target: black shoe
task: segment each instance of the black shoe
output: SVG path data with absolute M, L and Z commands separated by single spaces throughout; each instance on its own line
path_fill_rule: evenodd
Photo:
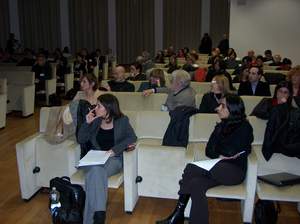
M 94 214 L 93 220 L 94 218 L 94 224 L 105 224 L 106 214 L 106 212 L 104 211 L 96 211 Z
M 171 215 L 167 218 L 163 220 L 157 221 L 156 220 L 156 224 L 184 224 L 184 211 L 188 202 L 190 196 L 188 195 L 180 195 L 179 199 L 175 208 Z

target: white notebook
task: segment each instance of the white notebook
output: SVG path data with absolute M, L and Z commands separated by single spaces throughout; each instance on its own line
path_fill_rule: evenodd
M 105 164 L 108 159 L 110 155 L 110 154 L 105 151 L 95 150 L 90 150 L 79 162 L 78 167 L 86 166 L 97 165 L 101 165 Z
M 190 163 L 193 164 L 208 171 L 209 171 L 222 159 L 220 158 L 216 159 L 213 159 L 198 161 Z

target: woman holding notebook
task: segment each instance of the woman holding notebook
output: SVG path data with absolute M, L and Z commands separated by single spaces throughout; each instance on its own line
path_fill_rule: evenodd
M 123 167 L 123 159 L 122 154 L 124 150 L 133 147 L 137 139 L 134 131 L 129 122 L 128 117 L 122 114 L 119 107 L 119 103 L 116 97 L 110 94 L 103 94 L 98 97 L 98 101 L 95 108 L 90 110 L 86 117 L 86 121 L 80 128 L 78 132 L 78 143 L 83 144 L 90 140 L 92 146 L 91 150 L 100 150 L 105 151 L 111 157 L 102 165 L 98 165 L 86 166 L 83 168 L 85 172 L 85 184 L 86 196 L 84 216 L 84 224 L 104 224 L 105 222 L 108 185 L 108 178 L 120 172 Z
M 251 144 L 253 140 L 253 130 L 250 124 L 246 119 L 244 103 L 239 96 L 227 93 L 220 103 L 216 110 L 221 120 L 216 126 L 210 137 L 206 147 L 206 156 L 212 159 L 220 158 L 221 160 L 215 164 L 212 168 L 207 170 L 193 164 L 188 164 L 185 169 L 180 182 L 179 198 L 175 209 L 169 217 L 161 221 L 155 222 L 158 224 L 184 224 L 184 210 L 190 197 L 193 200 L 190 215 L 190 219 L 189 223 L 194 224 L 207 224 L 209 220 L 207 200 L 205 193 L 208 189 L 219 185 L 236 185 L 242 183 L 246 175 L 247 167 L 247 157 L 251 152 Z

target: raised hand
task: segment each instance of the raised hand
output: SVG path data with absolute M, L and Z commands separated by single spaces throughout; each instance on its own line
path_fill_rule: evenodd
M 86 116 L 86 121 L 89 125 L 90 124 L 97 118 L 99 117 L 97 116 L 96 116 L 95 112 L 95 108 L 91 110 L 90 110 L 88 114 Z

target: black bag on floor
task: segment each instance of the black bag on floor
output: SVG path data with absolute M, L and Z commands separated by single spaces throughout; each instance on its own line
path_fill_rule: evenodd
M 258 224 L 276 224 L 277 222 L 278 217 L 278 213 L 280 213 L 280 209 L 279 204 L 272 201 L 266 200 L 258 200 L 255 205 L 254 212 L 255 223 Z M 275 205 L 276 203 L 276 207 Z
M 70 178 L 66 177 L 61 178 L 57 177 L 50 180 L 50 188 L 51 190 L 54 186 L 60 194 L 60 200 L 61 206 L 52 216 L 53 224 L 83 224 L 83 215 L 85 200 L 85 193 L 83 189 L 80 185 L 75 184 L 71 184 Z

